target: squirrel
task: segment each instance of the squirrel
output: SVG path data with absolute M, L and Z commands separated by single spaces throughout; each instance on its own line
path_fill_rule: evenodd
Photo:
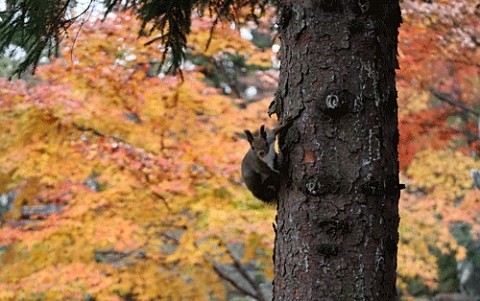
M 242 176 L 247 187 L 255 197 L 266 203 L 273 203 L 277 201 L 278 197 L 278 191 L 280 183 L 280 174 L 278 169 L 277 154 L 275 150 L 275 146 L 276 136 L 284 129 L 292 123 L 290 121 L 270 131 L 265 130 L 265 126 L 261 125 L 258 135 L 254 136 L 248 129 L 244 131 L 250 146 L 250 148 L 243 159 L 241 167 Z

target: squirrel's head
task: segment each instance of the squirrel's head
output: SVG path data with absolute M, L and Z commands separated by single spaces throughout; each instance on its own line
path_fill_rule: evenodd
M 262 125 L 257 135 L 255 136 L 248 130 L 244 131 L 250 144 L 251 148 L 259 158 L 263 158 L 267 156 L 269 153 L 270 146 L 268 143 L 267 138 L 267 134 L 264 125 Z

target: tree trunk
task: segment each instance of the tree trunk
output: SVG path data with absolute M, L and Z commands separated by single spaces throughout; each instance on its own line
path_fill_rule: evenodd
M 398 139 L 395 76 L 398 28 L 401 18 L 398 0 L 282 0 L 279 22 L 280 37 L 282 42 L 280 84 L 270 111 L 277 113 L 281 121 L 294 118 L 294 123 L 280 140 L 284 162 L 282 172 L 285 176 L 281 189 L 276 221 L 274 301 L 343 300 L 395 300 L 396 262 L 398 235 L 398 201 L 401 187 L 398 176 Z

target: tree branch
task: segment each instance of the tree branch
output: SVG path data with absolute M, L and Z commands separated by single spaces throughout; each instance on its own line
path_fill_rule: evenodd
M 263 295 L 259 286 L 248 274 L 244 267 L 241 263 L 234 255 L 228 246 L 227 247 L 227 252 L 232 259 L 235 268 L 241 275 L 254 289 L 256 291 L 256 295 L 257 295 L 256 299 L 262 301 L 266 301 Z
M 480 117 L 480 112 L 477 111 L 471 107 L 468 106 L 459 100 L 455 99 L 452 94 L 442 92 L 434 88 L 430 88 L 429 90 L 432 94 L 433 95 L 440 100 L 456 108 L 459 108 L 463 110 L 461 111 L 467 112 L 474 115 L 478 117 Z
M 233 268 L 232 273 L 238 272 L 236 277 L 231 275 L 228 271 L 224 271 L 220 265 L 213 261 L 212 260 L 212 265 L 215 271 L 219 277 L 225 280 L 231 284 L 241 293 L 254 299 L 258 301 L 267 301 L 260 287 L 251 276 L 250 276 L 245 268 L 238 258 L 234 255 L 227 243 L 226 247 L 226 251 L 228 255 L 233 261 L 233 267 L 230 265 L 228 265 L 229 268 Z M 239 281 L 240 279 L 244 280 L 248 283 L 240 283 Z
M 239 285 L 237 282 L 225 273 L 215 264 L 213 266 L 214 271 L 223 279 L 230 283 L 232 285 L 240 292 L 243 294 L 255 299 L 256 300 L 264 301 L 264 299 L 259 299 L 257 295 L 254 294 L 248 290 Z

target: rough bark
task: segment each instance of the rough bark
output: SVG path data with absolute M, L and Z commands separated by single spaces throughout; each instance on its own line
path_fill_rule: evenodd
M 395 300 L 396 260 L 398 236 L 398 200 L 401 187 L 398 177 L 398 139 L 395 76 L 398 28 L 401 18 L 398 0 L 282 0 L 279 20 L 280 34 L 282 43 L 280 80 L 278 92 L 269 112 L 276 112 L 281 121 L 294 118 L 294 122 L 281 141 L 284 163 L 282 172 L 285 176 L 281 189 L 276 221 L 274 301 L 311 300 Z

